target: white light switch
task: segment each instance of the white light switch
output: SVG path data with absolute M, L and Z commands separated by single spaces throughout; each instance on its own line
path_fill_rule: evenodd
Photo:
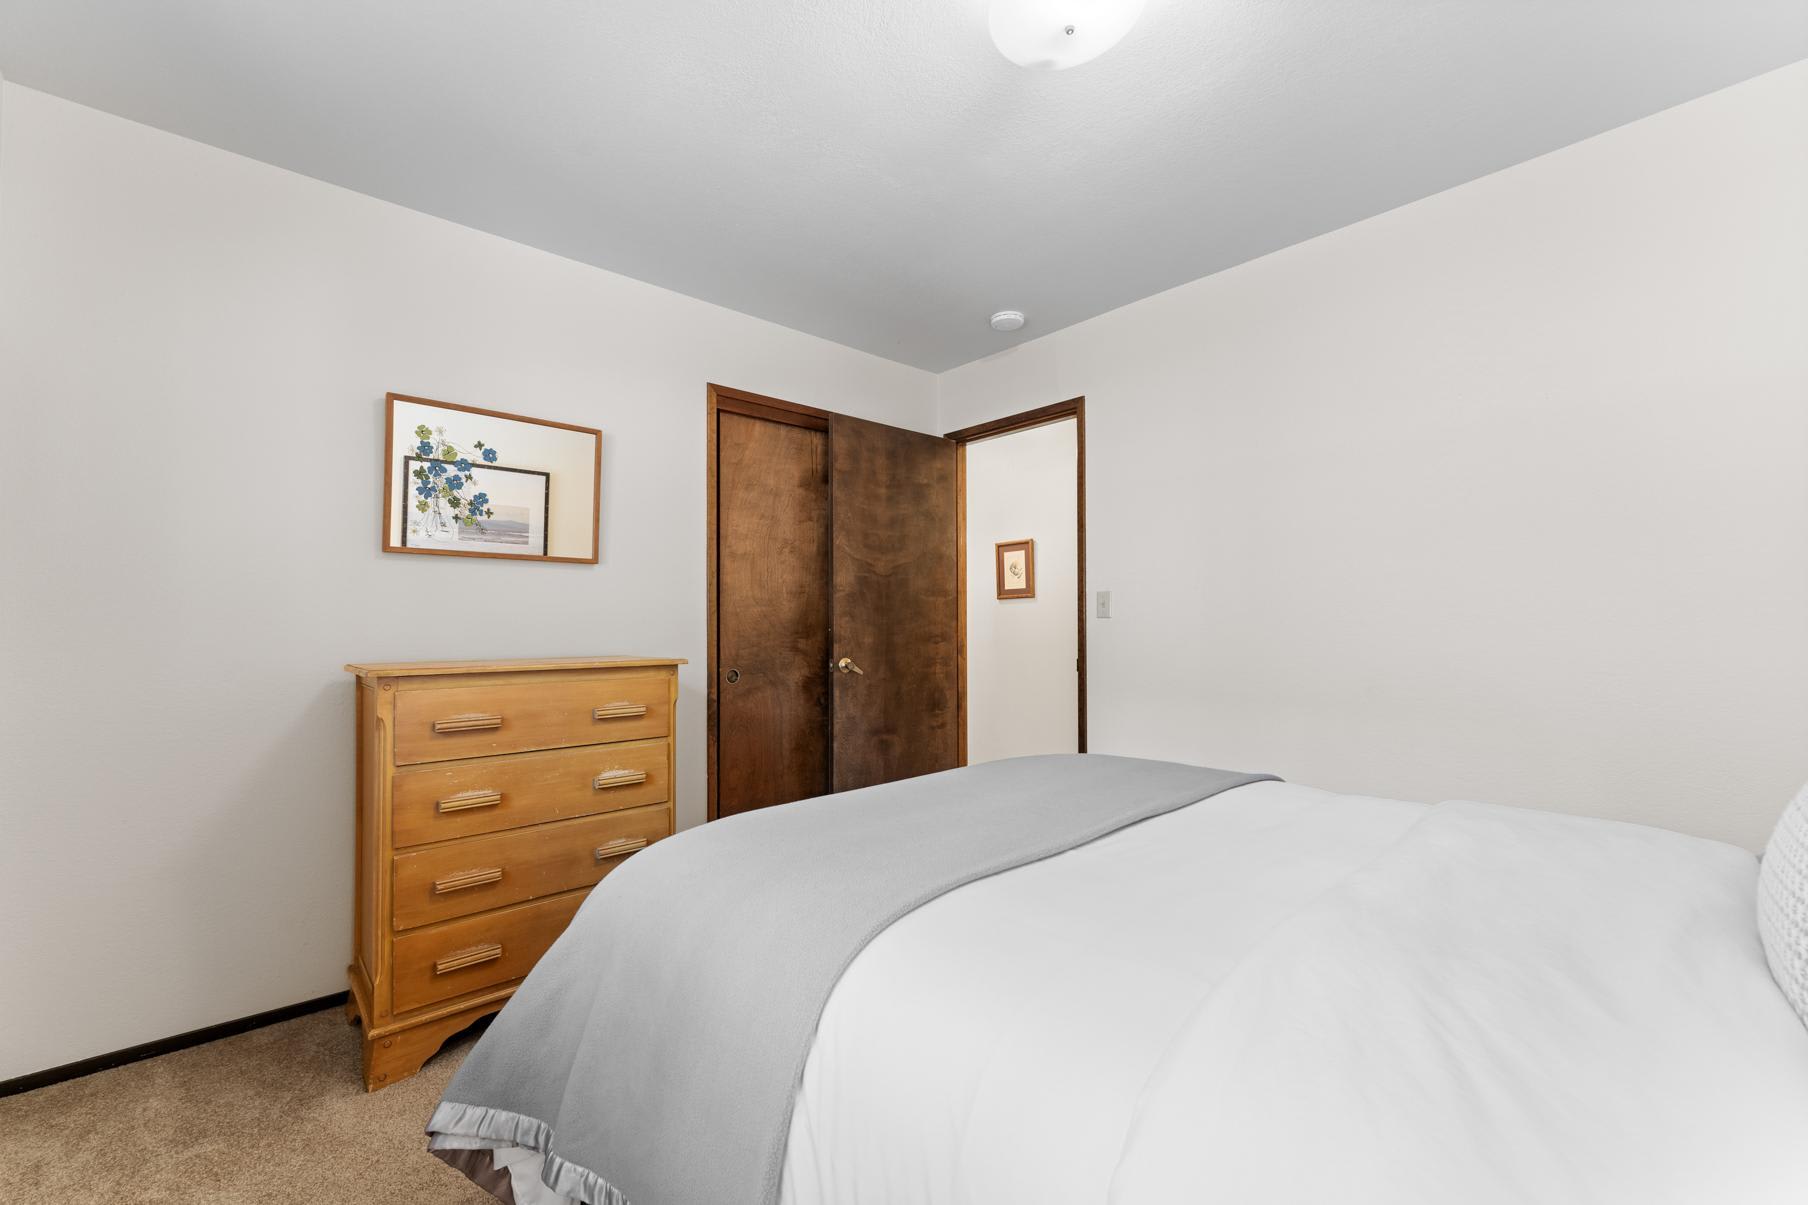
M 1111 615 L 1111 592 L 1107 590 L 1096 591 L 1097 603 L 1096 613 L 1098 619 L 1109 619 Z

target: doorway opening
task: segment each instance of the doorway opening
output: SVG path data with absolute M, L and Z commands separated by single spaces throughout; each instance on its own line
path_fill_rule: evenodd
M 966 428 L 946 436 L 958 446 L 957 473 L 959 488 L 957 555 L 961 565 L 958 639 L 961 683 L 961 764 L 1036 753 L 1087 751 L 1086 664 L 1087 634 L 1084 401 L 1081 397 Z

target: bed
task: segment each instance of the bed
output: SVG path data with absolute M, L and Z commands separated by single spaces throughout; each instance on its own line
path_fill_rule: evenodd
M 598 1205 L 915 1205 L 1252 1203 L 1801 1202 L 1808 1199 L 1808 1029 L 1771 973 L 1755 922 L 1759 862 L 1746 850 L 1640 826 L 1473 803 L 1422 804 L 1336 794 L 1260 777 L 1085 755 L 998 763 L 744 816 L 672 839 L 606 880 L 461 1068 L 428 1127 L 434 1152 L 516 1205 L 585 1201 Z M 753 960 L 711 947 L 714 879 L 772 883 L 784 849 L 819 834 L 856 864 L 818 856 L 747 904 L 734 942 L 767 941 Z M 665 909 L 665 944 L 621 937 Z M 940 860 L 945 882 L 918 882 L 911 867 Z M 867 887 L 890 874 L 894 897 L 872 905 Z M 875 832 L 888 857 L 861 860 Z

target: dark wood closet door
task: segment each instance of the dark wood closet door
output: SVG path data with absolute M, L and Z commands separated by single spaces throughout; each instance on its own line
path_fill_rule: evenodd
M 717 414 L 717 669 L 712 691 L 717 709 L 717 816 L 829 793 L 833 789 L 829 667 L 830 591 L 829 436 L 824 422 L 812 427 L 722 411 Z
M 834 659 L 848 658 L 847 668 L 834 673 L 834 789 L 846 790 L 950 768 L 958 764 L 957 662 L 956 445 L 940 438 L 837 415 L 830 417 L 833 535 Z

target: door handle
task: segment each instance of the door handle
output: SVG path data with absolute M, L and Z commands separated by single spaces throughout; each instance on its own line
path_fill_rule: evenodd
M 849 657 L 843 656 L 831 664 L 831 672 L 839 671 L 844 674 L 850 672 L 864 676 L 864 671 Z

